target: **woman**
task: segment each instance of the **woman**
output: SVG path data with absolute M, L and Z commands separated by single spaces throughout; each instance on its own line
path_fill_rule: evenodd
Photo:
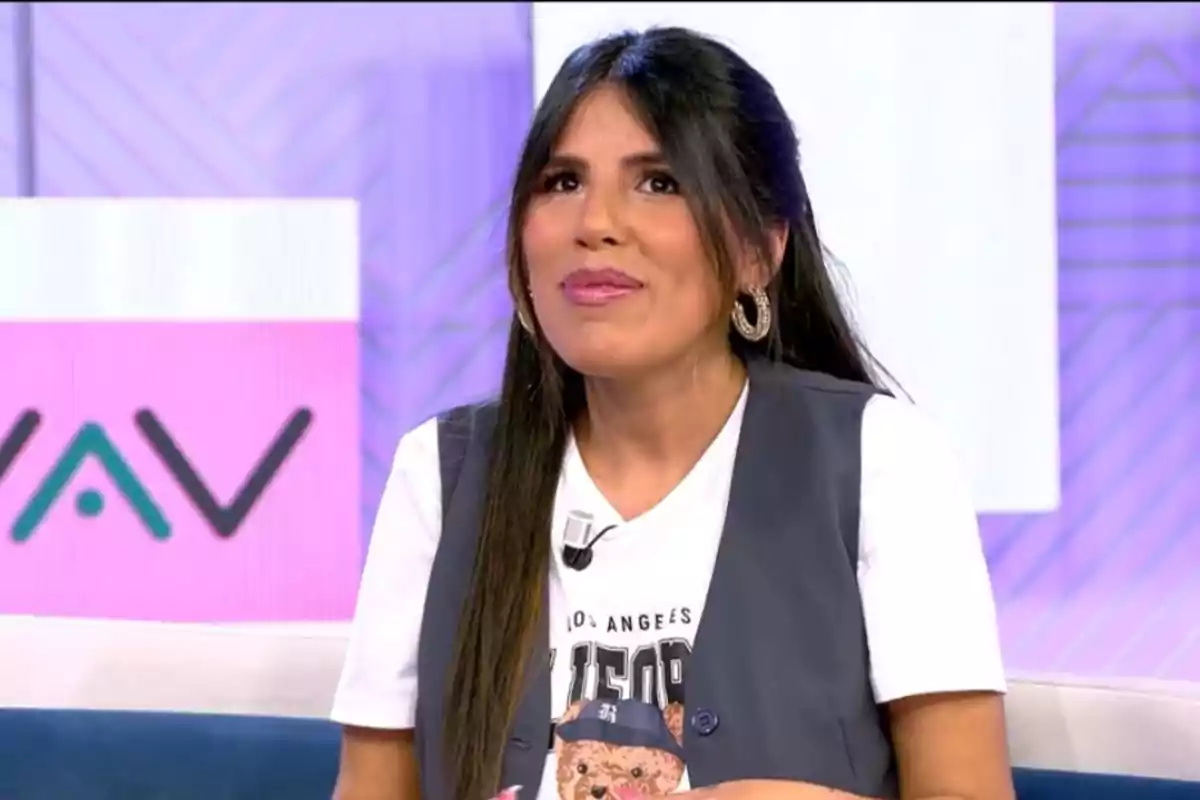
M 482 800 L 504 789 L 524 800 L 581 800 L 694 792 L 722 800 L 866 796 L 1011 798 L 1001 697 L 1005 688 L 990 588 L 969 496 L 948 448 L 916 409 L 882 391 L 838 301 L 817 236 L 791 124 L 768 82 L 727 47 L 683 29 L 616 35 L 581 48 L 568 58 L 537 111 L 517 172 L 510 220 L 508 272 L 516 305 L 500 401 L 433 419 L 402 437 L 376 523 L 333 717 L 345 726 L 338 799 Z

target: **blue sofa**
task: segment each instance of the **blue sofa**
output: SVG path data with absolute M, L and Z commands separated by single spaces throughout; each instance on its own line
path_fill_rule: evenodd
M 327 721 L 304 719 L 181 713 L 0 709 L 0 800 L 330 800 L 337 767 L 338 729 Z M 1200 800 L 1200 783 L 1022 769 L 1015 770 L 1019 800 Z

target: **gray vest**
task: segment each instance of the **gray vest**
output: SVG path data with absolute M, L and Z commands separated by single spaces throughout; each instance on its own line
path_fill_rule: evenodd
M 749 364 L 750 386 L 723 533 L 705 606 L 686 663 L 683 752 L 693 788 L 739 779 L 794 779 L 879 798 L 897 796 L 894 760 L 885 716 L 872 698 L 864 623 L 856 579 L 859 522 L 861 414 L 875 389 L 757 359 Z M 428 589 L 419 648 L 416 736 L 423 800 L 446 800 L 448 793 L 439 749 L 455 627 L 472 569 L 486 477 L 487 452 L 497 408 L 492 404 L 455 409 L 440 420 L 444 509 L 443 530 Z M 523 785 L 521 800 L 535 800 L 551 743 L 552 717 L 547 625 L 543 630 L 506 748 L 502 786 Z

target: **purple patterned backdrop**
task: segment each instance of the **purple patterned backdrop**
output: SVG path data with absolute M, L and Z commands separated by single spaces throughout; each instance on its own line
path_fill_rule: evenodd
M 502 206 L 516 148 L 532 107 L 528 5 L 373 4 L 98 4 L 44 4 L 35 9 L 34 62 L 37 91 L 38 191 L 46 195 L 350 195 L 363 203 L 364 510 L 369 521 L 399 431 L 437 409 L 495 385 L 509 306 L 500 262 Z M 989 517 L 984 523 L 1009 667 L 1103 675 L 1145 675 L 1200 680 L 1200 583 L 1190 579 L 1200 561 L 1200 501 L 1190 493 L 1200 465 L 1200 223 L 1200 12 L 1196 5 L 1060 4 L 1059 9 L 1059 143 L 1062 509 L 1051 516 Z M 0 193 L 14 191 L 14 103 L 0 102 Z M 0 98 L 12 93 L 11 4 L 0 6 Z
M 17 147 L 18 119 L 16 98 L 15 67 L 17 63 L 16 42 L 14 34 L 14 3 L 0 3 L 0 197 L 14 194 L 17 190 Z
M 363 385 L 364 517 L 369 526 L 399 432 L 444 405 L 488 390 L 497 376 L 510 309 L 501 263 L 501 207 L 532 100 L 529 10 L 522 4 L 213 4 L 56 3 L 35 5 L 33 55 L 36 80 L 37 190 L 42 196 L 351 196 L 361 202 L 363 258 Z
M 1200 680 L 1200 581 L 1200 497 L 1192 493 L 1200 474 L 1200 12 L 1198 5 L 1085 4 L 1058 5 L 1058 139 L 1060 275 L 1059 283 L 1062 506 L 1053 515 L 986 519 L 984 529 L 1001 615 L 1006 657 L 1011 668 Z

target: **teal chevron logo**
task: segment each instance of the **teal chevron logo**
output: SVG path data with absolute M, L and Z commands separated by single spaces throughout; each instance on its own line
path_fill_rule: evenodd
M 134 416 L 134 425 L 144 441 L 211 529 L 219 538 L 228 539 L 236 533 L 311 425 L 314 416 L 308 408 L 300 408 L 293 413 L 251 470 L 238 492 L 227 506 L 220 504 L 196 468 L 156 414 L 151 409 L 140 409 Z M 21 510 L 11 529 L 11 540 L 20 543 L 31 538 L 56 504 L 86 459 L 90 457 L 102 466 L 119 493 L 154 540 L 167 540 L 173 528 L 155 500 L 102 427 L 89 421 L 78 430 Z M 20 415 L 0 441 L 0 487 L 40 427 L 42 416 L 36 409 L 27 409 Z M 88 488 L 75 495 L 75 509 L 81 517 L 97 517 L 105 508 L 105 498 L 98 490 Z
M 47 513 L 54 505 L 87 456 L 94 456 L 104 468 L 117 488 L 155 539 L 167 539 L 170 535 L 170 524 L 141 482 L 135 475 L 99 425 L 89 422 L 82 427 L 56 462 L 15 521 L 12 530 L 12 540 L 19 542 L 27 540 L 42 522 Z M 103 510 L 103 496 L 95 489 L 86 489 L 76 497 L 76 508 L 82 516 L 93 517 Z

